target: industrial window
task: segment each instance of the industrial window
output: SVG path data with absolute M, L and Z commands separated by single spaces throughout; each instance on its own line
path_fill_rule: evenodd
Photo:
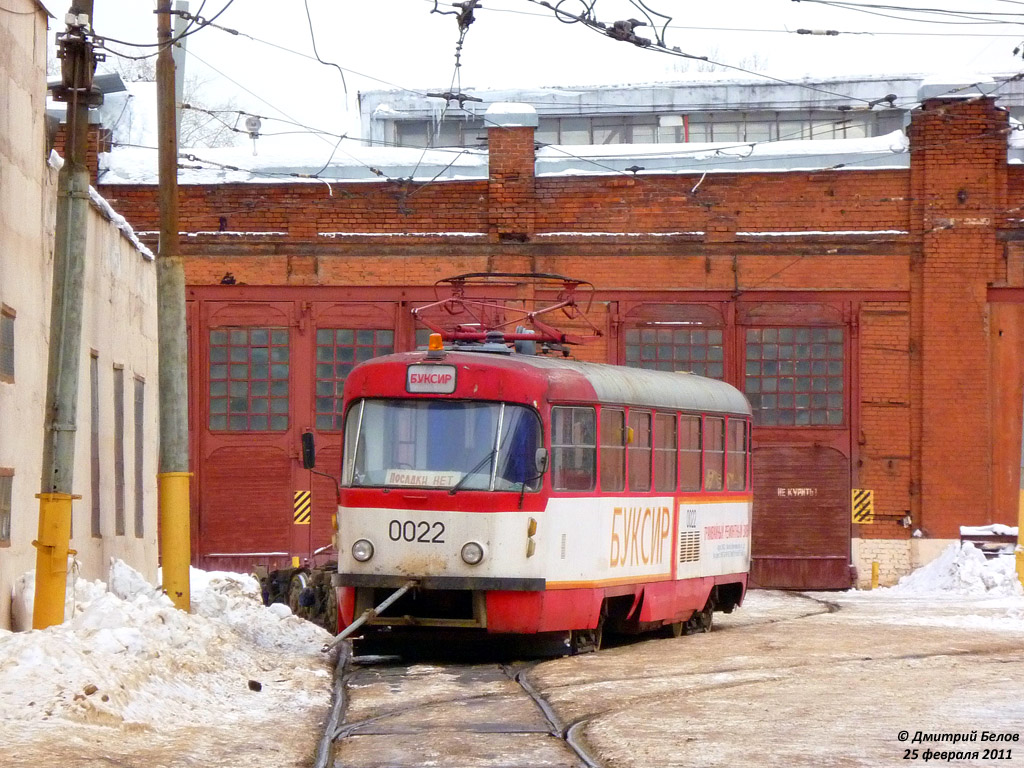
M 677 446 L 676 423 L 675 415 L 658 413 L 655 417 L 654 448 L 654 490 L 659 491 L 674 491 L 676 487 L 677 473 Z
M 480 140 L 486 140 L 486 130 L 482 118 L 450 118 L 438 123 L 431 120 L 400 120 L 394 122 L 396 142 L 404 147 L 415 147 L 470 146 L 478 144 Z
M 14 381 L 15 371 L 14 345 L 15 339 L 15 311 L 6 305 L 0 305 L 0 381 L 11 383 Z
M 289 398 L 289 330 L 284 328 L 251 328 L 214 329 L 210 331 L 209 370 L 209 426 L 211 430 L 246 431 L 283 431 L 288 428 Z
M 394 334 L 393 330 L 318 329 L 316 336 L 317 343 L 316 356 L 316 429 L 321 430 L 341 430 L 343 426 L 343 389 L 345 380 L 355 364 L 380 355 L 389 354 L 394 351 Z
M 13 469 L 0 467 L 0 546 L 9 546 L 11 542 L 11 523 L 12 511 L 13 477 L 14 473 Z
M 633 367 L 670 371 L 687 371 L 712 378 L 722 379 L 724 374 L 723 330 L 694 327 L 662 326 L 627 329 L 625 336 L 626 365 Z
M 724 476 L 725 442 L 724 419 L 719 417 L 706 417 L 704 427 L 704 491 L 719 491 L 723 489 Z
M 727 460 L 727 490 L 733 491 L 744 490 L 746 485 L 746 457 L 747 433 L 746 422 L 740 419 L 730 418 L 728 425 Z
M 134 490 L 135 536 L 141 539 L 144 535 L 144 437 L 144 407 L 145 385 L 143 378 L 137 377 L 134 380 Z
M 628 418 L 629 430 L 627 434 L 629 489 L 633 491 L 649 491 L 651 487 L 652 444 L 651 439 L 651 414 L 630 409 Z
M 101 501 L 100 484 L 101 480 L 100 439 L 99 365 L 99 361 L 97 352 L 91 352 L 90 357 L 90 461 L 91 491 L 90 495 L 91 505 L 91 537 L 101 537 Z
M 699 491 L 701 487 L 702 453 L 702 425 L 700 416 L 683 414 L 680 420 L 680 491 Z
M 552 449 L 551 464 L 553 490 L 561 491 L 588 491 L 594 489 L 596 462 L 596 423 L 594 408 L 555 406 L 551 412 L 552 427 L 551 444 Z
M 603 408 L 600 417 L 600 479 L 602 491 L 607 492 L 621 491 L 625 489 L 625 454 L 626 442 L 625 415 L 623 411 L 618 409 Z
M 745 391 L 754 411 L 755 423 L 763 425 L 801 426 L 840 425 L 844 419 L 844 332 L 842 328 L 759 328 L 746 330 L 746 356 Z
M 125 400 L 124 385 L 124 373 L 123 366 L 115 364 L 113 373 L 114 377 L 114 431 L 115 517 L 115 535 L 125 535 L 125 484 L 124 429 L 125 424 L 124 413 Z
M 630 115 L 568 116 L 541 116 L 534 137 L 541 144 L 594 144 L 720 142 L 753 142 L 804 139 L 860 138 L 883 134 L 894 127 L 884 124 L 885 114 L 858 116 L 836 111 L 810 111 L 806 110 L 741 112 L 728 110 L 719 112 L 698 112 L 690 114 L 647 113 Z M 414 147 L 437 146 L 473 146 L 486 136 L 486 127 L 481 119 L 449 116 L 439 123 L 429 120 L 401 120 L 393 122 L 398 145 Z

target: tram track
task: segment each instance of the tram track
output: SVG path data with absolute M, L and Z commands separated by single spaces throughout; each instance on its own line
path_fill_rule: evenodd
M 588 751 L 579 733 L 584 723 L 563 723 L 545 697 L 529 683 L 528 673 L 539 662 L 485 663 L 444 663 L 430 668 L 430 675 L 417 674 L 418 664 L 402 662 L 362 663 L 361 657 L 340 657 L 336 679 L 343 682 L 336 689 L 314 768 L 362 768 L 418 766 L 428 763 L 443 766 L 550 766 L 554 768 L 599 768 L 600 764 Z M 359 695 L 378 699 L 372 706 L 360 705 Z M 352 694 L 356 692 L 357 710 L 352 720 Z M 487 691 L 471 693 L 478 683 Z M 384 739 L 389 745 L 386 753 L 379 748 Z M 441 680 L 440 690 L 430 691 Z M 418 742 L 419 749 L 406 748 Z
M 550 700 L 530 683 L 529 674 L 541 661 L 473 663 L 444 663 L 432 668 L 431 675 L 415 675 L 416 663 L 395 663 L 396 657 L 351 657 L 350 643 L 342 643 L 335 680 L 335 691 L 314 768 L 364 768 L 418 766 L 425 762 L 422 751 L 392 752 L 382 762 L 360 747 L 361 741 L 418 737 L 421 749 L 455 739 L 463 745 L 471 743 L 478 756 L 470 763 L 440 761 L 434 765 L 508 766 L 517 764 L 496 757 L 502 746 L 487 745 L 512 737 L 549 740 L 561 746 L 562 756 L 553 762 L 538 762 L 534 757 L 522 765 L 571 766 L 575 768 L 599 768 L 601 761 L 590 752 L 583 733 L 592 720 L 608 712 L 590 714 L 567 721 L 559 716 Z M 747 626 L 717 627 L 718 632 L 754 630 L 767 624 L 793 622 L 838 610 L 837 604 L 800 593 L 799 597 L 813 604 L 813 609 L 785 617 L 761 619 Z M 505 722 L 487 714 L 488 710 L 511 709 L 514 691 L 527 698 L 539 717 L 531 721 L 520 708 L 517 717 Z M 434 677 L 450 680 L 483 681 L 484 693 L 475 685 L 424 693 Z M 375 706 L 361 706 L 355 714 L 350 707 L 352 690 L 371 689 L 378 686 Z M 516 688 L 494 689 L 497 674 L 513 684 Z M 460 706 L 467 714 L 460 719 L 449 711 Z M 760 676 L 757 680 L 731 682 L 725 686 L 764 681 Z M 652 683 L 650 676 L 631 678 Z M 479 755 L 495 755 L 494 763 Z M 559 685 L 547 692 L 557 693 Z

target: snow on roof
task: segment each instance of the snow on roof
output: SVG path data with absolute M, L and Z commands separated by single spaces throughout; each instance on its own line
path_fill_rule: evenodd
M 972 73 L 936 73 L 923 78 L 918 88 L 918 97 L 921 101 L 934 98 L 969 99 L 990 95 L 994 91 L 995 81 L 991 76 Z
M 278 150 L 254 155 L 251 146 L 214 149 L 184 150 L 179 159 L 179 184 L 262 183 L 383 181 L 389 179 L 413 179 L 417 181 L 483 179 L 487 177 L 487 153 L 474 149 L 447 149 L 373 148 L 343 145 L 332 155 L 329 146 L 322 150 Z M 158 180 L 157 151 L 148 148 L 121 147 L 103 156 L 106 170 L 101 173 L 100 184 L 156 184 Z
M 630 144 L 602 145 L 548 145 L 536 151 L 537 176 L 567 176 L 584 175 L 798 171 L 830 169 L 906 169 L 909 165 L 908 141 L 902 130 L 878 137 L 859 139 L 785 141 L 742 143 Z M 249 147 L 187 151 L 180 162 L 179 184 L 376 181 L 412 178 L 417 181 L 487 179 L 489 159 L 485 150 L 452 148 L 424 149 L 347 146 L 330 157 L 329 151 L 275 152 L 253 155 Z M 123 146 L 104 156 L 106 168 L 99 181 L 104 184 L 157 184 L 157 155 L 154 150 Z
M 856 139 L 776 141 L 771 142 L 602 145 L 548 145 L 537 152 L 537 175 L 591 175 L 597 173 L 623 172 L 638 167 L 637 174 L 665 173 L 698 173 L 876 169 L 904 169 L 909 167 L 909 143 L 903 131 L 896 131 L 879 137 Z
M 101 196 L 95 188 L 90 185 L 89 190 L 90 200 L 94 207 L 109 221 L 130 241 L 145 259 L 152 261 L 156 258 L 150 249 L 140 241 L 133 229 L 124 217 L 116 212 L 105 198 Z M 48 160 L 50 167 L 58 170 L 64 165 L 64 160 L 55 150 L 51 150 Z
M 535 108 L 527 104 L 512 102 L 498 102 L 490 105 L 486 110 L 485 114 L 486 124 L 490 126 L 501 127 L 531 127 L 536 128 L 538 124 L 538 116 Z

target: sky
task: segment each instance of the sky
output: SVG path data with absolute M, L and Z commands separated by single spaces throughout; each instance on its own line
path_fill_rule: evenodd
M 190 11 L 240 34 L 207 27 L 187 37 L 186 74 L 204 80 L 204 100 L 300 124 L 264 120 L 263 133 L 294 131 L 296 141 L 309 140 L 308 127 L 335 134 L 359 135 L 357 96 L 360 91 L 399 88 L 417 92 L 546 86 L 639 83 L 714 77 L 756 77 L 724 67 L 709 75 L 707 64 L 619 42 L 576 23 L 560 22 L 551 9 L 534 0 L 484 0 L 467 29 L 457 70 L 455 56 L 459 33 L 456 16 L 432 11 L 454 11 L 452 4 L 425 0 L 232 0 L 224 10 L 226 0 L 191 0 Z M 756 73 L 785 79 L 860 74 L 1011 73 L 1024 70 L 1024 61 L 1012 51 L 1024 38 L 1024 5 L 1006 0 L 890 0 L 894 6 L 969 9 L 970 17 L 836 7 L 813 0 L 722 0 L 712 3 L 648 0 L 647 6 L 673 18 L 660 32 L 667 46 Z M 113 41 L 153 44 L 156 36 L 155 3 L 136 0 L 95 0 L 94 30 L 109 39 L 108 50 L 131 50 Z M 590 0 L 593 17 L 605 22 L 644 16 L 638 0 Z M 587 10 L 583 0 L 563 0 L 558 8 L 579 15 Z M 800 35 L 795 29 L 836 30 L 840 35 Z M 640 26 L 635 33 L 653 38 L 655 29 Z M 47 0 L 54 9 L 61 0 Z

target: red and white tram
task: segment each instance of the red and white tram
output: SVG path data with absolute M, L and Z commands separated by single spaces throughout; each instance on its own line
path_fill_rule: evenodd
M 431 350 L 383 356 L 357 365 L 344 384 L 345 425 L 342 476 L 337 522 L 339 627 L 343 629 L 402 586 L 413 584 L 407 593 L 360 628 L 366 636 L 397 636 L 411 628 L 443 628 L 517 634 L 562 633 L 576 651 L 599 646 L 603 630 L 634 632 L 664 627 L 670 633 L 709 628 L 713 610 L 729 611 L 743 601 L 751 556 L 750 405 L 740 392 L 726 383 L 685 373 L 657 372 L 508 352 L 502 344 L 476 347 L 500 352 L 443 350 L 436 336 Z

